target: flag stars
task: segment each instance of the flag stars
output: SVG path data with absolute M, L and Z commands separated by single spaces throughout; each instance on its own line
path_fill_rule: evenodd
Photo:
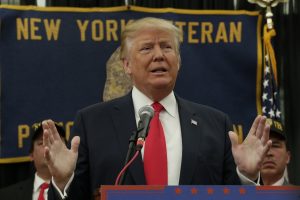
M 207 190 L 207 194 L 210 195 L 212 195 L 214 193 L 214 189 L 212 188 L 208 188 Z
M 267 99 L 267 93 L 263 93 L 262 97 L 263 101 L 266 101 Z
M 240 194 L 242 195 L 246 194 L 246 189 L 244 188 L 240 188 L 239 191 Z
M 194 195 L 196 195 L 198 192 L 197 188 L 193 187 L 191 190 L 191 194 Z
M 272 106 L 273 104 L 273 98 L 270 98 L 269 101 Z
M 277 108 L 276 113 L 276 117 L 279 118 L 281 117 L 281 113 Z
M 277 82 L 275 79 L 274 69 L 276 68 L 271 61 L 271 58 L 269 54 L 270 52 L 266 49 L 264 56 L 264 63 L 263 74 L 263 79 L 261 82 L 262 91 L 261 96 L 261 104 L 262 114 L 272 119 L 277 118 L 280 122 L 281 115 L 282 115 L 280 111 L 280 94 L 278 88 Z
M 270 72 L 270 68 L 271 67 L 267 66 L 265 68 L 265 74 L 271 73 Z
M 264 80 L 263 83 L 264 88 L 268 87 L 269 85 L 269 80 Z
M 180 195 L 182 192 L 181 188 L 177 187 L 175 190 L 176 195 Z
M 269 61 L 269 57 L 267 53 L 265 56 L 265 60 L 268 62 Z
M 262 111 L 265 115 L 266 111 L 266 107 L 264 107 L 266 106 L 262 107 Z
M 275 114 L 273 110 L 271 109 L 268 113 L 270 117 L 271 118 L 275 117 Z
M 230 189 L 225 187 L 223 190 L 223 193 L 226 195 L 230 194 Z

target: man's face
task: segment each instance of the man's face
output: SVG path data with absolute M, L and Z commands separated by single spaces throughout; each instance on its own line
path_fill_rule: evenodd
M 48 169 L 44 156 L 44 150 L 42 134 L 34 141 L 33 146 L 33 150 L 31 154 L 30 155 L 31 160 L 33 161 L 36 169 L 39 174 L 39 172 L 41 173 L 45 171 L 45 170 L 48 171 Z
M 124 60 L 124 66 L 125 72 L 131 76 L 133 83 L 138 89 L 151 98 L 152 94 L 156 92 L 163 92 L 170 93 L 174 88 L 179 68 L 179 57 L 175 50 L 175 44 L 172 38 L 170 33 L 160 30 L 152 30 L 148 29 L 146 30 L 142 30 L 137 33 L 135 38 L 130 41 L 128 54 Z
M 270 138 L 272 141 L 272 146 L 264 160 L 263 163 L 262 167 L 261 172 L 263 176 L 271 176 L 275 177 L 280 178 L 282 177 L 287 164 L 289 163 L 290 159 L 290 152 L 286 150 L 286 145 L 284 140 L 280 140 L 279 138 L 270 136 Z

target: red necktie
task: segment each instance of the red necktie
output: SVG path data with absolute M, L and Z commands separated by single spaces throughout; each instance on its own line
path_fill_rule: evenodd
M 47 183 L 43 183 L 40 187 L 40 192 L 39 193 L 38 200 L 45 200 L 44 197 L 44 192 L 49 186 L 49 184 Z
M 145 147 L 144 152 L 144 169 L 146 181 L 147 185 L 168 185 L 167 159 L 167 155 L 165 137 L 162 125 L 159 119 L 159 115 L 160 111 L 164 109 L 164 108 L 160 103 L 156 102 L 151 105 L 154 109 L 155 113 L 150 123 L 150 127 L 148 135 L 146 139 Z

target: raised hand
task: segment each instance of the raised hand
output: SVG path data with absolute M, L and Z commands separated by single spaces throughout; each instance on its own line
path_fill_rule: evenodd
M 54 179 L 55 183 L 62 192 L 73 173 L 75 169 L 76 164 L 78 155 L 78 149 L 80 142 L 80 138 L 77 136 L 74 137 L 71 142 L 71 149 L 67 148 L 63 140 L 61 139 L 53 121 L 51 120 L 46 120 L 42 122 L 43 130 L 43 143 L 45 150 L 44 155 L 50 172 Z
M 232 151 L 235 162 L 240 172 L 245 176 L 251 180 L 257 179 L 259 171 L 262 165 L 263 160 L 271 146 L 273 142 L 269 138 L 270 126 L 266 124 L 266 117 L 258 115 L 255 119 L 249 132 L 242 144 L 238 144 L 238 137 L 236 133 L 231 131 L 230 130 L 229 135 L 232 145 Z

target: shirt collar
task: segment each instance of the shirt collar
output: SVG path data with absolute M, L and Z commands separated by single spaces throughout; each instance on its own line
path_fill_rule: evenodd
M 34 186 L 33 190 L 36 192 L 37 191 L 38 191 L 41 185 L 46 182 L 49 183 L 50 183 L 50 181 L 46 181 L 42 179 L 42 178 L 37 175 L 37 173 L 35 173 Z
M 154 102 L 135 87 L 134 86 L 132 92 L 132 96 L 135 112 L 136 118 L 138 115 L 138 113 L 139 109 L 146 105 L 150 105 Z M 173 118 L 177 117 L 177 104 L 175 96 L 173 90 L 171 93 L 159 102 L 165 108 L 166 112 L 172 116 Z
M 284 176 L 282 176 L 278 181 L 271 185 L 274 186 L 282 186 L 284 182 Z

